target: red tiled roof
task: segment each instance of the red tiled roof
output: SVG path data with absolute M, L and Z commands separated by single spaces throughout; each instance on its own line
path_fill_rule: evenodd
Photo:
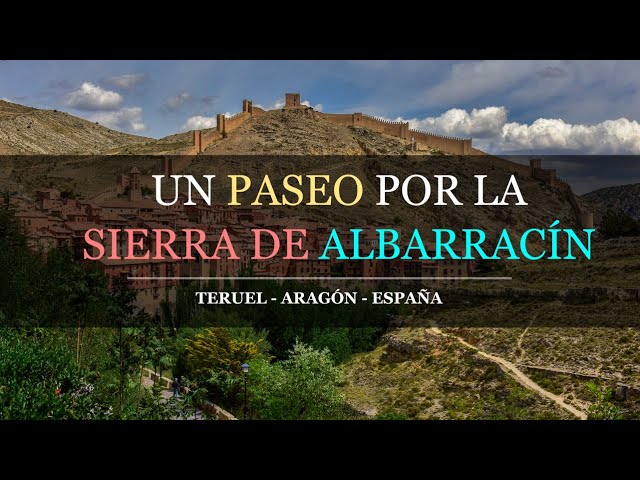
M 76 222 L 68 221 L 63 225 L 68 229 L 74 231 L 85 231 L 89 229 L 96 228 L 103 228 L 99 225 L 94 223 L 88 222 Z

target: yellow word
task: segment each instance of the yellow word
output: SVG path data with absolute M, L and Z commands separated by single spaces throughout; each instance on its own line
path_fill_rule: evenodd
M 285 191 L 277 195 L 269 175 L 265 175 L 255 195 L 251 194 L 253 199 L 251 206 L 263 206 L 262 197 L 266 197 L 267 201 L 266 205 L 273 206 L 296 206 L 302 204 L 312 206 L 329 206 L 333 204 L 333 199 L 342 206 L 353 206 L 361 200 L 363 192 L 363 187 L 360 179 L 353 175 L 347 174 L 340 176 L 333 184 L 333 195 L 328 194 L 327 190 L 331 188 L 331 181 L 329 175 L 305 175 L 306 182 L 301 175 L 290 174 L 283 178 L 281 186 Z M 238 206 L 243 205 L 238 199 L 238 194 L 247 192 L 251 189 L 252 183 L 250 177 L 243 175 L 228 175 L 231 181 L 231 199 L 228 206 Z M 346 189 L 343 185 L 348 185 L 347 180 L 352 182 L 355 187 L 355 193 L 350 193 L 354 198 L 345 200 Z M 305 198 L 305 189 L 308 193 L 308 198 Z M 307 183 L 306 189 L 301 188 Z

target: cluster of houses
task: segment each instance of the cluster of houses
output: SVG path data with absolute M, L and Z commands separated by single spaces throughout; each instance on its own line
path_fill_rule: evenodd
M 66 247 L 71 249 L 76 259 L 84 262 L 84 252 L 88 247 L 84 234 L 90 229 L 113 229 L 136 228 L 152 230 L 169 229 L 178 233 L 172 247 L 181 259 L 174 259 L 167 256 L 161 260 L 108 258 L 126 256 L 127 245 L 118 236 L 115 244 L 109 244 L 109 237 L 105 237 L 105 250 L 116 255 L 106 255 L 95 261 L 112 282 L 115 277 L 126 279 L 137 292 L 140 305 L 152 309 L 163 299 L 175 299 L 175 288 L 180 277 L 215 277 L 219 279 L 249 273 L 257 277 L 321 277 L 338 276 L 371 278 L 367 286 L 372 287 L 385 282 L 379 277 L 418 277 L 434 280 L 444 277 L 466 277 L 472 274 L 473 266 L 471 262 L 455 260 L 436 261 L 422 260 L 319 260 L 333 227 L 309 218 L 276 215 L 271 209 L 230 207 L 225 205 L 184 205 L 186 197 L 167 207 L 143 197 L 140 190 L 139 171 L 134 167 L 129 176 L 128 190 L 115 200 L 94 201 L 68 197 L 51 188 L 43 188 L 35 191 L 35 199 L 15 195 L 11 200 L 16 208 L 16 216 L 22 224 L 32 248 L 47 251 L 53 248 Z M 284 251 L 267 260 L 254 260 L 254 230 L 259 228 L 280 232 L 288 228 L 307 229 L 303 245 L 308 254 L 307 260 L 284 260 Z M 239 259 L 233 259 L 223 253 L 219 259 L 209 260 L 198 258 L 191 260 L 183 259 L 187 246 L 182 229 L 199 229 L 206 232 L 206 240 L 201 247 L 209 254 L 215 249 L 222 231 L 226 229 Z M 377 248 L 378 237 L 374 226 L 370 231 L 365 230 L 360 236 L 360 247 Z M 263 256 L 269 256 L 273 249 L 268 236 L 262 237 L 261 247 Z M 352 236 L 344 236 L 343 246 L 346 252 L 354 251 Z M 141 240 L 153 251 L 154 238 L 149 236 Z M 286 242 L 281 238 L 281 249 Z

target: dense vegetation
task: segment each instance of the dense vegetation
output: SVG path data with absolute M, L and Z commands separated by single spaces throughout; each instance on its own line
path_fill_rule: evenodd
M 151 314 L 135 307 L 136 293 L 124 282 L 115 282 L 110 290 L 105 274 L 92 266 L 76 262 L 69 250 L 53 250 L 45 254 L 32 251 L 6 199 L 0 207 L 0 323 L 0 418 L 59 419 L 159 419 L 180 416 L 207 397 L 241 417 L 244 413 L 244 382 L 247 381 L 248 415 L 255 419 L 310 419 L 345 418 L 351 414 L 338 390 L 342 377 L 341 364 L 354 353 L 371 349 L 377 342 L 389 315 L 396 313 L 394 309 L 336 305 L 294 306 L 271 302 L 265 306 L 197 306 L 194 301 L 195 284 L 179 287 L 175 304 L 164 303 L 159 313 Z M 160 388 L 142 388 L 143 367 L 148 367 L 166 376 L 182 376 L 191 388 L 178 402 L 167 402 L 160 394 Z M 318 285 L 263 282 L 258 285 L 242 283 L 244 289 L 263 289 L 265 296 L 281 296 L 285 290 L 320 291 Z M 241 372 L 240 365 L 246 362 L 252 364 L 248 376 Z
M 633 236 L 640 236 L 640 222 L 628 214 L 621 210 L 617 209 L 609 209 L 603 216 L 602 220 L 599 226 L 598 232 L 605 238 L 611 238 Z

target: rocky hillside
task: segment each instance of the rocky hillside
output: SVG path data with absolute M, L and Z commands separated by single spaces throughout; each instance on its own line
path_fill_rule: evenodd
M 589 381 L 618 393 L 611 399 L 626 418 L 640 418 L 640 331 L 638 327 L 638 290 L 640 270 L 640 241 L 632 237 L 595 243 L 592 262 L 562 263 L 549 261 L 509 263 L 499 274 L 513 277 L 512 281 L 468 282 L 455 289 L 441 288 L 445 304 L 442 308 L 425 307 L 408 316 L 398 318 L 375 350 L 354 356 L 345 366 L 346 379 L 344 391 L 353 408 L 369 415 L 393 415 L 410 418 L 572 418 L 571 408 L 586 412 L 595 399 L 586 386 Z
M 404 419 L 567 419 L 573 417 L 548 399 L 524 387 L 502 370 L 498 364 L 479 355 L 474 349 L 465 347 L 449 336 L 428 334 L 425 328 L 390 329 L 377 348 L 370 352 L 355 355 L 345 366 L 345 381 L 343 389 L 349 404 L 357 411 L 370 417 Z
M 490 173 L 485 186 L 486 191 L 502 193 L 511 173 L 487 165 L 481 157 L 472 159 L 447 156 L 414 155 L 402 140 L 365 129 L 335 125 L 310 109 L 268 111 L 253 118 L 211 145 L 183 171 L 196 175 L 216 173 L 220 179 L 231 173 L 249 172 L 255 177 L 269 174 L 274 180 L 292 172 L 309 173 L 329 173 L 333 179 L 343 174 L 355 174 L 364 181 L 365 198 L 352 208 L 331 209 L 321 208 L 314 212 L 299 210 L 299 215 L 310 214 L 336 223 L 375 222 L 411 229 L 417 226 L 470 228 L 482 225 L 490 236 L 508 225 L 516 231 L 547 225 L 557 218 L 567 225 L 574 224 L 575 216 L 564 193 L 550 188 L 537 180 L 525 178 L 519 180 L 523 194 L 529 203 L 529 207 L 475 207 L 475 173 Z M 17 153 L 65 153 L 115 155 L 159 155 L 184 153 L 192 146 L 192 132 L 176 134 L 157 140 L 120 133 L 61 112 L 40 110 L 0 101 L 0 143 Z M 118 174 L 127 173 L 135 161 L 147 176 L 156 172 L 157 162 L 149 159 L 102 159 L 97 166 L 95 158 L 58 158 L 54 161 L 33 158 L 0 166 L 0 185 L 10 190 L 30 191 L 45 182 L 61 188 L 71 188 L 90 198 L 112 188 Z M 459 181 L 458 195 L 466 207 L 434 208 L 431 202 L 422 208 L 411 207 L 396 196 L 392 208 L 376 207 L 377 174 L 393 174 L 403 178 L 417 173 L 429 177 L 439 174 L 455 175 Z M 209 155 L 236 155 L 233 159 L 215 160 L 213 165 Z M 239 155 L 262 155 L 260 162 L 249 162 Z
M 245 155 L 259 154 L 278 155 L 400 155 L 408 152 L 405 144 L 398 138 L 387 136 L 361 128 L 350 128 L 334 124 L 318 115 L 311 109 L 304 110 L 268 111 L 262 115 L 250 119 L 223 139 L 211 145 L 204 153 L 212 155 L 222 154 Z
M 157 139 L 144 139 L 138 142 L 122 145 L 104 152 L 105 154 L 116 155 L 193 155 L 193 131 L 188 131 L 170 135 Z M 214 129 L 202 129 L 203 135 L 210 132 Z
M 60 111 L 36 109 L 0 100 L 0 154 L 94 154 L 125 145 L 150 140 L 143 137 L 122 133 Z
M 604 210 L 613 209 L 621 210 L 635 218 L 640 220 L 640 183 L 603 188 L 583 195 L 584 198 L 593 203 Z

